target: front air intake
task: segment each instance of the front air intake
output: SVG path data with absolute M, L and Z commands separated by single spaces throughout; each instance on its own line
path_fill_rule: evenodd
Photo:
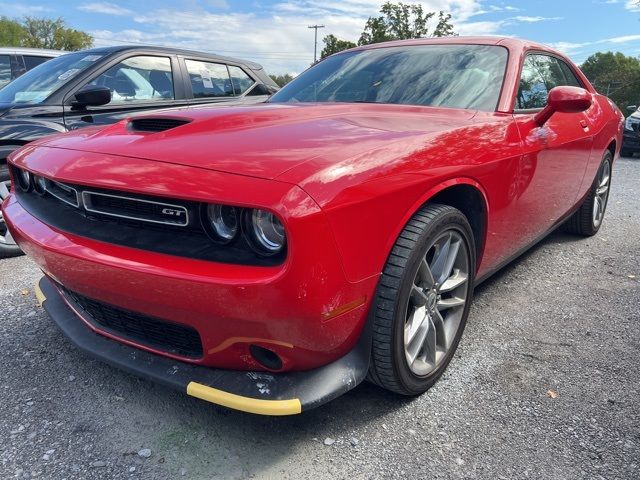
M 191 120 L 184 119 L 166 118 L 154 117 L 156 118 L 140 118 L 131 120 L 130 124 L 130 128 L 135 131 L 154 132 L 161 132 L 165 131 L 190 123 Z

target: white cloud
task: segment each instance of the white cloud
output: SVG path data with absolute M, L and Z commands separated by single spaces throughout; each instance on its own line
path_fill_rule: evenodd
M 5 15 L 12 18 L 32 15 L 39 14 L 51 11 L 51 8 L 41 5 L 29 5 L 21 3 L 13 3 L 0 2 L 0 14 Z
M 513 20 L 518 22 L 527 23 L 535 23 L 543 21 L 547 21 L 560 20 L 563 18 L 561 17 L 553 17 L 531 16 L 516 16 L 511 18 L 507 20 Z
M 628 10 L 636 11 L 640 11 L 640 2 L 637 1 L 639 0 L 626 0 L 625 7 Z
M 77 9 L 86 12 L 103 14 L 120 16 L 129 15 L 133 13 L 131 10 L 127 9 L 115 4 L 107 2 L 94 2 L 90 3 L 82 4 Z

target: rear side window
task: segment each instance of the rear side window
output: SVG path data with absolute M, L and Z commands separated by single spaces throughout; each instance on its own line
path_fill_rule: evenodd
M 234 89 L 226 65 L 217 63 L 206 62 L 191 60 L 185 60 L 194 98 L 200 98 L 223 97 L 234 96 Z
M 37 56 L 33 56 L 23 55 L 23 58 L 25 65 L 27 71 L 49 60 L 51 58 L 49 57 Z
M 11 81 L 11 66 L 10 59 L 8 55 L 0 55 L 0 88 L 2 87 Z
M 112 99 L 109 104 L 122 104 L 132 102 L 150 102 L 174 99 L 173 77 L 170 58 L 166 57 L 146 56 L 135 56 L 126 59 L 113 66 L 93 80 L 89 85 L 103 86 L 109 88 L 112 93 Z
M 584 87 L 573 71 L 564 61 L 557 60 L 564 75 L 565 79 L 565 85 L 579 87 Z
M 254 83 L 253 79 L 245 72 L 239 67 L 230 65 L 228 68 L 230 73 L 235 95 L 240 95 L 247 91 Z
M 544 108 L 547 103 L 548 92 L 555 87 L 564 85 L 575 86 L 577 79 L 573 75 L 573 80 L 567 79 L 559 61 L 555 57 L 539 54 L 527 55 L 523 64 L 517 99 L 517 109 L 535 109 Z

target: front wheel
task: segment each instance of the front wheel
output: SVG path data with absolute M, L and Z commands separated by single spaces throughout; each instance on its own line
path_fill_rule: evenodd
M 389 390 L 406 395 L 418 395 L 430 388 L 442 374 L 454 354 L 465 326 L 473 290 L 475 267 L 475 248 L 472 231 L 467 218 L 458 210 L 447 205 L 431 204 L 424 207 L 411 218 L 397 239 L 383 271 L 373 304 L 373 343 L 369 380 Z
M 607 150 L 602 159 L 601 164 L 588 194 L 579 208 L 567 221 L 564 226 L 566 232 L 586 236 L 593 236 L 598 232 L 601 226 L 607 206 L 611 182 L 612 162 L 612 156 L 611 152 Z
M 13 239 L 8 230 L 1 211 L 0 212 L 0 259 L 22 255 L 23 253 Z M 10 181 L 7 174 L 7 179 L 0 179 L 0 202 L 3 200 L 2 196 L 2 192 L 8 192 L 10 185 Z M 6 189 L 2 188 L 6 186 Z

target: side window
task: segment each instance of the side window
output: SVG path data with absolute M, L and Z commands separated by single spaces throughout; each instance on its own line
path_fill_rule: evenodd
M 534 56 L 530 55 L 525 58 L 522 70 L 517 98 L 517 109 L 530 109 L 543 108 L 546 104 L 548 92 L 548 88 L 534 60 Z
M 222 64 L 190 60 L 185 60 L 194 98 L 226 97 L 234 95 L 234 90 L 226 65 Z
M 116 104 L 169 100 L 174 99 L 174 89 L 170 57 L 136 56 L 124 60 L 104 72 L 92 81 L 89 85 L 103 86 L 109 88 L 112 93 L 112 99 L 109 105 Z
M 45 62 L 50 59 L 49 57 L 37 56 L 33 56 L 23 55 L 23 58 L 25 65 L 27 71 Z
M 0 88 L 2 87 L 11 81 L 11 66 L 10 59 L 8 55 L 0 55 Z
M 526 56 L 524 61 L 517 100 L 517 109 L 531 109 L 544 108 L 547 103 L 548 92 L 555 87 L 560 86 L 582 86 L 579 81 L 569 67 L 562 61 L 548 55 L 535 54 Z
M 273 94 L 277 89 L 270 87 L 267 86 L 263 84 L 259 83 L 246 95 L 249 96 L 267 96 Z
M 557 61 L 564 75 L 565 81 L 565 85 L 579 87 L 584 87 L 573 71 L 564 61 L 558 60 Z
M 253 79 L 243 70 L 237 66 L 233 66 L 229 65 L 228 67 L 230 73 L 235 95 L 240 95 L 247 91 L 254 83 Z

